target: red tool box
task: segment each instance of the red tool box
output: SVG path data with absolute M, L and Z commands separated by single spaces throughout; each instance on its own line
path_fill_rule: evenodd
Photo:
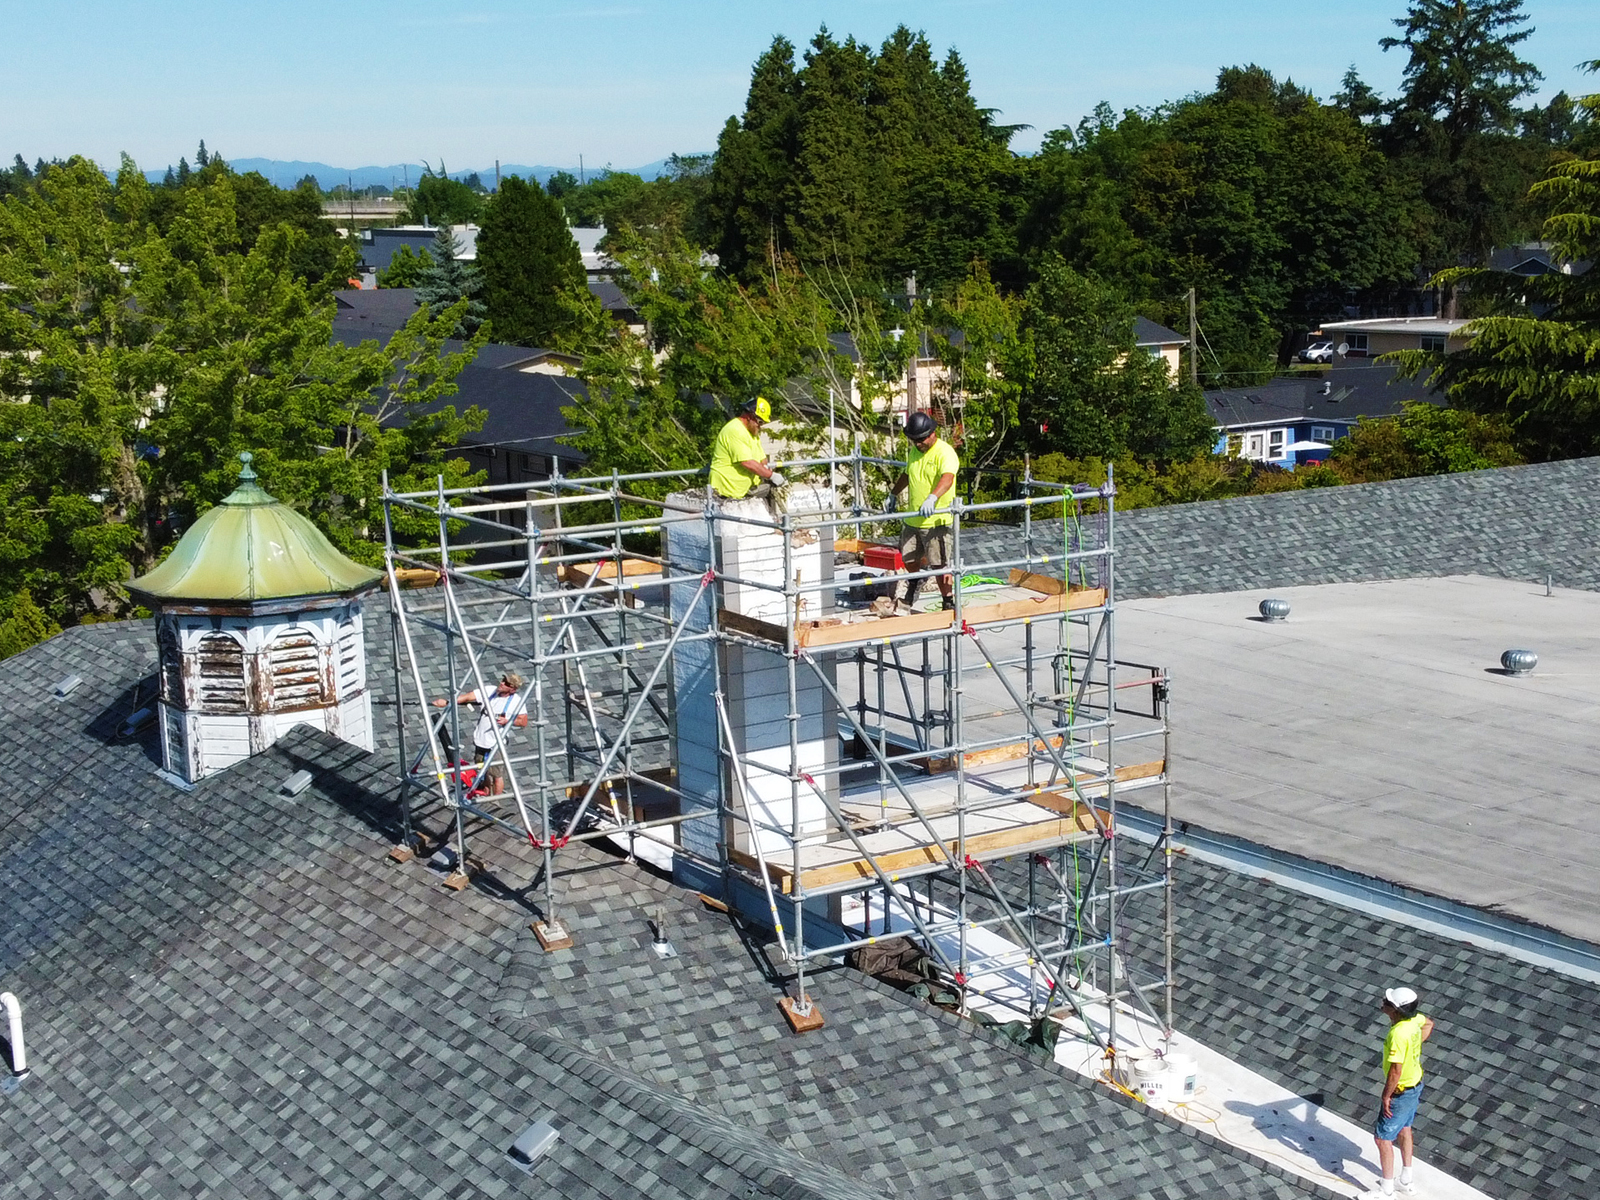
M 903 558 L 899 550 L 890 546 L 871 545 L 862 549 L 862 559 L 865 566 L 888 571 L 903 572 L 905 568 Z

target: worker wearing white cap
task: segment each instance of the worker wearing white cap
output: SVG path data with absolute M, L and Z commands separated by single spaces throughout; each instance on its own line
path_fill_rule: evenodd
M 1402 1163 L 1398 1181 L 1398 1191 L 1407 1195 L 1415 1191 L 1412 1174 L 1413 1144 L 1413 1125 L 1424 1089 L 1421 1049 L 1433 1032 L 1434 1022 L 1419 1012 L 1419 995 L 1413 988 L 1403 986 L 1387 989 L 1381 1010 L 1391 1023 L 1383 1045 L 1384 1082 L 1380 1100 L 1380 1113 L 1373 1129 L 1382 1171 L 1381 1194 L 1394 1195 L 1397 1189 L 1394 1157 L 1395 1145 L 1399 1146 Z

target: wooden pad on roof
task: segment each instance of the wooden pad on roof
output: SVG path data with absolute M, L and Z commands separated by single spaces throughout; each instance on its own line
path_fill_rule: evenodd
M 859 835 L 860 844 L 871 856 L 870 861 L 851 839 L 800 846 L 800 881 L 807 892 L 845 889 L 877 880 L 874 864 L 893 880 L 901 873 L 921 875 L 946 866 L 958 856 L 959 814 L 948 812 L 928 818 L 937 841 L 930 839 L 928 826 L 918 821 L 905 821 L 893 828 Z M 966 814 L 965 854 L 979 861 L 1049 848 L 1100 836 L 1095 817 L 1084 804 L 1067 795 L 1043 793 L 1031 800 L 1021 800 Z M 768 855 L 768 876 L 786 895 L 794 891 L 794 853 L 787 849 Z M 759 876 L 760 867 L 756 856 L 729 848 L 729 859 Z
M 990 624 L 1054 615 L 1067 611 L 1098 608 L 1106 602 L 1106 589 L 1069 586 L 1062 580 L 1013 571 L 1013 588 L 1028 594 L 988 600 L 992 593 L 979 593 L 989 601 L 963 605 L 962 620 L 975 627 Z M 796 622 L 796 644 L 802 647 L 818 647 L 942 632 L 955 626 L 955 612 L 940 610 L 899 616 L 877 616 L 865 611 L 855 611 L 819 620 Z M 785 630 L 779 625 L 724 610 L 719 610 L 718 621 L 724 628 L 782 644 L 786 642 Z

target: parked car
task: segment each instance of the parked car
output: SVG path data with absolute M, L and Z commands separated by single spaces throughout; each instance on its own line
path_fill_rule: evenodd
M 1334 356 L 1334 349 L 1332 341 L 1320 341 L 1309 344 L 1298 353 L 1297 358 L 1303 363 L 1331 363 Z

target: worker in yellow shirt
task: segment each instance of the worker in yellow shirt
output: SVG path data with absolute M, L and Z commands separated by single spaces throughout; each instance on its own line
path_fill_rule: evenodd
M 759 437 L 760 430 L 771 418 L 771 405 L 764 397 L 757 397 L 744 403 L 738 414 L 725 424 L 715 439 L 709 471 L 709 484 L 717 496 L 728 500 L 765 496 L 774 487 L 782 487 L 786 481 L 782 474 L 769 468 Z
M 929 413 L 918 411 L 907 416 L 904 433 L 913 446 L 904 471 L 893 481 L 884 511 L 896 512 L 898 494 L 909 486 L 908 507 L 918 514 L 904 519 L 900 554 L 908 571 L 932 570 L 950 565 L 951 516 L 950 511 L 959 459 L 954 447 L 939 437 L 937 425 Z M 896 604 L 913 605 L 922 580 L 903 580 L 896 588 Z M 952 577 L 948 573 L 936 577 L 946 610 L 954 607 Z
M 1383 1046 L 1384 1085 L 1380 1097 L 1380 1113 L 1373 1129 L 1382 1171 L 1381 1195 L 1390 1196 L 1396 1193 L 1394 1153 L 1397 1144 L 1400 1150 L 1402 1163 L 1397 1189 L 1403 1194 L 1413 1194 L 1413 1125 L 1424 1090 L 1424 1074 L 1421 1061 L 1422 1047 L 1435 1028 L 1432 1020 L 1419 1012 L 1419 995 L 1411 987 L 1399 987 L 1386 990 L 1381 1010 L 1390 1023 Z

